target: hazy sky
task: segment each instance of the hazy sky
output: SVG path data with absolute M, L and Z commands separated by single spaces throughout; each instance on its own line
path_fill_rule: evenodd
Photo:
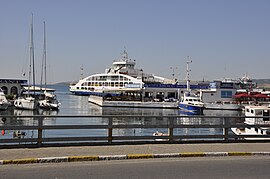
M 176 78 L 185 79 L 186 56 L 190 56 L 193 61 L 191 65 L 191 80 L 206 80 L 222 79 L 223 77 L 240 78 L 245 72 L 252 78 L 270 78 L 270 0 L 264 0 L 42 0 L 0 0 L 0 78 L 13 78 L 28 79 L 21 74 L 28 71 L 28 64 L 29 33 L 31 14 L 34 13 L 34 35 L 37 82 L 40 78 L 42 51 L 42 29 L 43 21 L 46 21 L 47 38 L 48 82 L 60 82 L 78 80 L 81 72 L 79 68 L 83 65 L 84 69 L 83 74 L 87 76 L 95 73 L 104 72 L 105 68 L 110 67 L 113 60 L 119 58 L 125 47 L 131 59 L 136 59 L 138 68 L 143 68 L 145 72 L 153 73 L 160 76 L 171 78 L 174 69 Z

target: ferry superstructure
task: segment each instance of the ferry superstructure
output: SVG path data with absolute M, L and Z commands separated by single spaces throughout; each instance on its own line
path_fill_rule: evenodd
M 136 61 L 128 58 L 128 54 L 125 49 L 120 59 L 114 60 L 111 68 L 105 69 L 105 73 L 94 74 L 84 78 L 80 80 L 74 85 L 70 85 L 70 92 L 77 95 L 89 95 L 93 94 L 98 95 L 107 91 L 114 91 L 128 89 L 142 89 L 145 83 L 164 84 L 171 84 L 172 80 L 146 73 L 141 69 L 135 69 Z

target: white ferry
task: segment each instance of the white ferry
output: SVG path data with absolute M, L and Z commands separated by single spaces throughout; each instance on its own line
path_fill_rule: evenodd
M 156 76 L 152 74 L 148 74 L 143 71 L 143 69 L 135 69 L 136 61 L 128 58 L 128 54 L 125 49 L 121 58 L 117 60 L 114 60 L 112 67 L 105 70 L 105 73 L 95 74 L 87 77 L 80 80 L 75 84 L 70 85 L 70 92 L 77 95 L 101 95 L 106 91 L 113 91 L 129 89 L 142 89 L 145 83 L 149 83 L 162 84 L 166 83 L 172 84 L 172 80 L 161 77 Z
M 244 139 L 249 140 L 255 139 L 257 140 L 261 140 L 270 139 L 270 138 L 263 137 L 255 138 L 248 137 L 248 135 L 262 136 L 269 135 L 270 133 L 270 106 L 245 106 L 245 115 L 246 117 L 244 123 L 248 125 L 269 125 L 269 127 L 257 127 L 249 126 L 245 128 L 231 128 L 232 131 L 237 135 L 247 135 L 247 137 L 244 137 Z

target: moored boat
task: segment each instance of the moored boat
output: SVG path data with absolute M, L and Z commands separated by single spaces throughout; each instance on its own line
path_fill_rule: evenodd
M 44 99 L 39 101 L 39 107 L 43 109 L 54 110 L 58 110 L 61 105 L 61 104 L 57 99 L 56 95 L 54 94 L 50 94 L 52 93 L 45 92 L 44 94 L 45 98 Z
M 188 61 L 186 62 L 187 64 L 187 90 L 181 98 L 180 102 L 179 103 L 179 108 L 185 111 L 195 114 L 203 114 L 204 104 L 201 100 L 200 96 L 197 95 L 191 92 L 190 88 L 189 71 L 190 73 L 189 64 L 193 61 Z M 188 59 L 189 60 L 189 56 Z
M 239 104 L 235 101 L 217 101 L 213 102 L 204 102 L 205 107 L 206 109 L 219 110 L 241 110 L 242 108 L 240 104 Z
M 43 109 L 54 110 L 58 110 L 61 104 L 57 99 L 57 96 L 55 94 L 47 92 L 47 79 L 46 62 L 47 64 L 46 57 L 46 40 L 45 25 L 45 21 L 44 23 L 44 37 L 43 41 L 44 43 L 43 50 L 42 73 L 41 75 L 42 77 L 41 79 L 43 79 L 43 72 L 44 72 L 44 84 L 45 88 L 44 95 L 44 99 L 41 99 L 39 102 L 39 107 Z M 41 85 L 43 82 L 43 80 L 41 80 Z M 43 70 L 44 68 L 44 71 Z
M 34 90 L 35 92 L 35 75 L 34 56 L 34 50 L 33 33 L 33 15 L 32 15 L 30 31 L 30 46 L 29 51 L 30 49 L 29 58 L 29 75 L 28 88 L 28 92 L 26 96 L 22 96 L 16 99 L 14 102 L 15 107 L 20 109 L 24 109 L 33 110 L 37 108 L 38 101 L 37 100 L 35 97 L 30 96 L 30 80 L 32 76 L 32 81 Z
M 2 89 L 0 87 L 0 110 L 5 110 L 10 106 L 10 102 L 6 99 L 5 95 Z
M 129 59 L 128 54 L 125 49 L 121 58 L 114 61 L 112 67 L 105 70 L 105 73 L 94 74 L 80 80 L 75 84 L 70 84 L 70 92 L 77 95 L 102 95 L 106 91 L 114 91 L 126 89 L 142 89 L 144 86 L 144 84 L 163 84 L 167 83 L 172 84 L 172 80 L 165 78 L 146 73 L 141 69 L 135 69 L 136 61 Z
M 263 136 L 268 135 L 270 134 L 270 127 L 255 127 L 251 125 L 270 125 L 270 106 L 245 106 L 245 114 L 246 118 L 245 119 L 244 124 L 250 125 L 250 126 L 243 128 L 231 128 L 232 131 L 237 135 L 241 135 L 248 136 L 246 137 L 244 137 L 244 139 L 249 140 L 263 140 L 267 139 L 269 140 L 270 138 L 268 138 Z M 248 137 L 250 135 L 256 136 L 260 136 L 262 137 L 254 138 Z
M 179 103 L 179 108 L 185 111 L 195 114 L 203 114 L 204 104 L 201 100 L 200 97 L 195 95 L 196 94 L 191 94 L 187 92 L 186 92 Z

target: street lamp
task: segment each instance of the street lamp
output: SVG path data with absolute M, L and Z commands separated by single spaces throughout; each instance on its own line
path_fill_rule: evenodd
M 141 71 L 141 74 L 142 82 L 144 82 L 143 69 L 139 70 Z

